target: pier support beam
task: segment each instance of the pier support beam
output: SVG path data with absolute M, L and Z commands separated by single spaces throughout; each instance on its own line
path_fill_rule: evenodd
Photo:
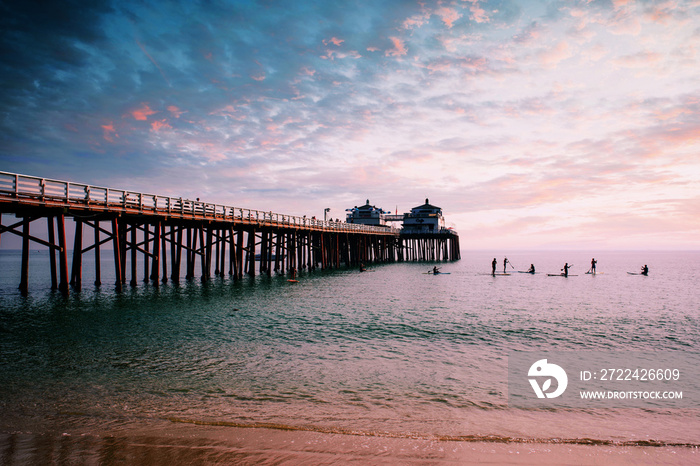
M 29 234 L 30 220 L 27 216 L 22 219 L 22 252 L 21 275 L 19 289 L 22 295 L 26 296 L 28 293 L 28 278 L 29 256 Z

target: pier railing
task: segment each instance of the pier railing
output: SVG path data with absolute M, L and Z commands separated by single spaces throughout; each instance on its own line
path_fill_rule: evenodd
M 177 217 L 177 218 L 220 221 L 225 222 L 252 223 L 262 226 L 287 226 L 291 228 L 314 228 L 343 232 L 398 234 L 401 229 L 321 220 L 304 216 L 296 216 L 205 202 L 194 200 L 130 191 L 37 177 L 0 171 L 0 201 L 5 200 L 19 201 L 27 204 L 48 205 L 72 208 L 87 208 L 91 210 L 136 213 Z

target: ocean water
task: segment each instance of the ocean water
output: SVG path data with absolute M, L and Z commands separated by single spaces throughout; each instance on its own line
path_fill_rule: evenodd
M 66 297 L 49 290 L 47 252 L 32 252 L 30 259 L 30 295 L 19 295 L 19 251 L 0 252 L 0 424 L 4 432 L 75 428 L 94 433 L 165 422 L 206 426 L 260 426 L 294 430 L 410 438 L 536 442 L 644 444 L 650 440 L 666 445 L 699 445 L 700 423 L 697 408 L 669 409 L 661 407 L 592 409 L 519 409 L 508 405 L 508 352 L 513 351 L 548 350 L 573 351 L 599 350 L 690 353 L 700 351 L 700 252 L 512 252 L 507 255 L 514 267 L 524 271 L 533 262 L 541 274 L 490 275 L 490 263 L 495 255 L 501 272 L 504 253 L 463 251 L 461 261 L 440 264 L 446 275 L 425 275 L 433 263 L 404 263 L 371 265 L 368 274 L 352 270 L 302 272 L 294 285 L 282 276 L 246 278 L 237 282 L 226 278 L 155 285 L 143 284 L 114 293 L 110 251 L 104 252 L 101 288 L 94 287 L 91 257 L 85 257 L 83 290 Z M 570 277 L 547 277 L 546 273 L 558 273 L 564 263 L 574 264 Z M 598 260 L 598 275 L 586 275 L 592 255 Z M 650 276 L 630 275 L 646 263 Z

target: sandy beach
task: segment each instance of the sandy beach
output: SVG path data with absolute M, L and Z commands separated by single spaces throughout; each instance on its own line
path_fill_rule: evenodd
M 0 435 L 0 462 L 5 465 L 42 464 L 97 464 L 166 465 L 189 464 L 468 464 L 565 465 L 600 464 L 638 465 L 643 464 L 696 464 L 700 459 L 698 448 L 679 446 L 634 446 L 464 441 L 449 441 L 434 439 L 389 438 L 380 436 L 323 433 L 308 431 L 289 431 L 274 429 L 190 425 L 163 420 L 150 423 L 148 427 L 133 426 L 112 428 L 98 433 L 70 427 L 61 432 L 11 432 L 5 428 Z

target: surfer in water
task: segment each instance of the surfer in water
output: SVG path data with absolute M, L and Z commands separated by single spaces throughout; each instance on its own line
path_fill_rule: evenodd
M 648 266 L 645 264 L 641 269 L 641 274 L 647 276 L 648 274 Z
M 497 264 L 497 260 L 495 257 L 492 262 L 492 275 L 494 275 L 495 276 Z
M 563 274 L 563 276 L 568 277 L 568 269 L 571 267 L 567 264 L 569 263 L 565 263 L 563 270 L 562 268 Z
M 592 257 L 591 263 L 591 267 L 590 272 L 593 274 L 597 273 L 596 272 L 596 267 L 597 261 L 593 258 Z
M 527 271 L 527 273 L 535 274 L 535 268 L 534 264 L 531 264 L 530 268 Z

